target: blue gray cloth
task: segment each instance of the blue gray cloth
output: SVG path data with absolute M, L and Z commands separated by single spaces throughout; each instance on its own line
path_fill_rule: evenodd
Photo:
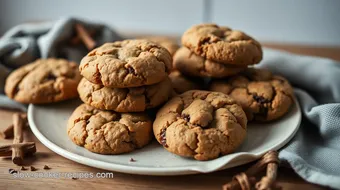
M 260 66 L 268 68 L 275 73 L 279 74 L 287 78 L 292 84 L 296 88 L 295 93 L 297 97 L 303 113 L 303 118 L 299 130 L 293 139 L 280 151 L 279 156 L 281 160 L 287 162 L 301 177 L 310 182 L 330 187 L 336 189 L 340 189 L 340 63 L 333 60 L 315 57 L 300 56 L 278 51 L 266 50 L 264 53 L 265 57 Z
M 301 177 L 310 182 L 338 189 L 340 189 L 340 63 L 328 59 L 295 55 L 283 52 L 266 49 L 264 51 L 264 59 L 259 66 L 268 68 L 274 72 L 287 78 L 296 88 L 295 92 L 303 112 L 303 119 L 299 130 L 294 138 L 281 150 L 279 155 L 282 160 L 290 165 Z M 61 57 L 77 61 L 87 52 L 84 46 L 75 47 L 69 46 L 67 42 L 72 37 L 74 23 L 82 21 L 72 19 L 62 19 L 55 23 L 51 23 L 34 25 L 24 25 L 16 27 L 9 31 L 0 40 L 0 92 L 3 90 L 4 80 L 10 70 L 30 62 L 39 57 Z M 120 39 L 118 35 L 107 27 L 103 25 L 93 24 L 82 22 L 87 28 L 93 28 L 99 32 L 95 39 L 100 44 L 109 41 L 114 41 Z M 13 102 L 4 96 L 0 94 L 0 107 L 13 107 L 25 109 L 25 106 Z

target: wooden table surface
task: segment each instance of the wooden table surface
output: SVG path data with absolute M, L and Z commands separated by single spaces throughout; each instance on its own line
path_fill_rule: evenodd
M 17 169 L 21 168 L 12 163 L 10 159 L 2 159 L 0 162 L 0 189 L 48 189 L 52 188 L 61 189 L 114 189 L 140 190 L 149 189 L 158 189 L 162 190 L 179 189 L 206 190 L 221 189 L 222 185 L 230 180 L 232 176 L 247 169 L 248 165 L 208 174 L 202 174 L 183 176 L 160 177 L 154 176 L 149 176 L 133 175 L 113 172 L 111 178 L 76 179 L 64 178 L 60 179 L 48 178 L 15 178 L 7 171 L 10 169 Z M 26 166 L 33 166 L 39 169 L 35 172 L 91 172 L 95 174 L 98 172 L 111 172 L 93 168 L 79 164 L 62 157 L 51 151 L 39 142 L 34 136 L 31 131 L 26 130 L 25 135 L 25 141 L 36 141 L 38 152 L 32 157 L 24 161 Z M 271 47 L 302 54 L 327 57 L 340 60 L 340 48 L 311 47 L 305 46 L 282 45 L 266 44 L 267 47 Z M 326 189 L 320 186 L 306 182 L 296 174 L 292 169 L 282 167 L 279 169 L 278 182 L 284 189 L 307 189 L 311 190 L 322 189 Z M 14 112 L 12 111 L 0 109 L 0 129 L 7 127 L 11 122 L 11 117 Z M 13 141 L 0 139 L 0 143 L 10 143 Z M 47 165 L 52 169 L 48 170 L 43 170 L 43 165 Z M 24 171 L 30 174 L 31 171 Z

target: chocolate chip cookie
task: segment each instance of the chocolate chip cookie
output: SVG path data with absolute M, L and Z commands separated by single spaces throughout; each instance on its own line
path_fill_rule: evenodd
M 82 101 L 96 108 L 100 109 L 109 110 L 113 110 L 117 112 L 139 112 L 147 110 L 145 109 L 153 108 L 162 104 L 170 98 L 172 94 L 172 85 L 170 80 L 167 76 L 164 80 L 156 84 L 138 87 L 124 88 L 113 88 L 105 87 L 102 85 L 94 84 L 90 82 L 83 78 L 79 84 L 78 89 L 79 94 Z
M 172 68 L 172 57 L 168 51 L 163 47 L 147 40 L 125 40 L 123 41 L 119 41 L 112 43 L 107 43 L 93 50 L 81 60 L 79 68 L 82 75 L 88 80 L 93 83 L 102 85 L 107 87 L 120 88 L 124 88 L 155 84 L 164 80 Z
M 49 59 L 39 59 L 34 62 L 21 67 L 11 73 L 6 79 L 5 92 L 8 97 L 18 102 L 27 104 L 31 103 L 36 104 L 49 103 L 56 102 L 77 97 L 78 95 L 77 90 L 77 86 L 81 78 L 79 73 L 77 64 L 63 59 L 55 59 L 51 58 Z
M 152 138 L 152 122 L 145 113 L 119 113 L 111 111 L 104 111 L 96 109 L 86 104 L 83 104 L 75 109 L 68 121 L 67 132 L 70 139 L 76 144 L 84 147 L 90 151 L 101 154 L 118 154 L 130 152 L 138 148 L 141 148 L 149 143 Z
M 171 80 L 173 89 L 177 94 L 181 94 L 185 92 L 190 90 L 201 89 L 203 86 L 204 82 L 205 81 L 200 78 L 196 78 L 190 77 L 185 76 L 178 71 L 176 70 L 175 70 L 170 73 L 169 77 Z
M 293 89 L 287 80 L 281 76 L 273 75 L 269 70 L 250 68 L 236 76 L 228 79 L 213 80 L 210 86 L 210 90 L 222 92 L 231 96 L 238 103 L 242 106 L 247 115 L 248 120 L 269 121 L 277 119 L 281 117 L 290 110 L 289 109 L 293 102 Z
M 153 127 L 154 134 L 158 142 L 169 151 L 178 155 L 186 157 L 192 157 L 197 160 L 209 160 L 233 152 L 244 140 L 246 136 L 247 126 L 247 119 L 245 114 L 241 107 L 229 96 L 219 92 L 210 92 L 206 91 L 192 90 L 175 97 L 165 104 L 158 112 Z
M 233 65 L 229 65 L 208 60 L 193 53 L 187 48 L 185 47 L 181 47 L 175 54 L 173 58 L 174 59 L 173 63 L 175 68 L 187 75 L 193 76 L 204 77 L 209 77 L 220 78 L 229 76 L 234 75 L 247 68 L 245 66 L 241 67 L 240 67 Z
M 182 37 L 182 44 L 196 54 L 209 60 L 222 63 L 235 65 L 242 66 L 250 65 L 258 63 L 262 60 L 262 49 L 260 43 L 251 37 L 241 31 L 233 30 L 227 27 L 223 27 L 213 24 L 200 24 L 192 27 L 185 32 Z
M 144 38 L 148 40 L 149 40 L 158 44 L 162 46 L 167 49 L 170 53 L 172 55 L 176 54 L 175 53 L 179 48 L 179 47 L 178 43 L 174 40 L 170 38 L 162 36 L 148 36 Z

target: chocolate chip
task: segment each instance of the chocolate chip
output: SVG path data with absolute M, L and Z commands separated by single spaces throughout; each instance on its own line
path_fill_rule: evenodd
M 28 169 L 23 166 L 21 166 L 20 170 L 24 171 Z
M 10 174 L 19 173 L 17 171 L 13 169 L 10 169 L 8 170 Z
M 263 98 L 265 97 L 259 96 L 258 95 L 254 93 L 253 95 L 253 99 L 259 103 L 262 104 L 271 102 L 270 101 L 270 100 Z
M 36 171 L 37 169 L 35 167 L 31 166 L 30 167 L 30 171 Z
M 136 160 L 132 158 L 130 158 L 130 162 L 136 162 Z
M 71 179 L 73 180 L 77 180 L 79 178 L 72 177 Z
M 258 114 L 258 115 L 265 116 L 266 116 L 268 112 L 268 108 L 263 106 L 260 106 L 260 108 Z
M 135 75 L 136 75 L 134 68 L 130 67 L 127 68 L 128 72 L 129 73 Z
M 182 114 L 181 117 L 187 122 L 191 121 L 190 120 L 190 115 L 186 114 Z
M 257 116 L 255 117 L 261 120 L 265 120 L 267 117 L 268 111 L 268 107 L 265 107 L 262 103 L 259 109 L 259 112 L 255 114 Z
M 52 74 L 54 73 L 49 73 L 46 78 L 47 81 L 51 80 L 55 80 L 56 78 L 57 77 Z
M 203 45 L 204 44 L 212 44 L 213 42 L 212 38 L 210 36 L 205 38 L 199 43 Z
M 90 122 L 90 120 L 86 120 L 86 124 L 89 124 Z
M 44 165 L 43 169 L 46 170 L 47 170 L 51 169 L 49 166 L 45 165 Z
M 165 147 L 169 147 L 168 146 L 166 143 L 166 129 L 165 128 L 161 130 L 160 137 L 161 144 Z
M 13 95 L 16 95 L 19 91 L 20 90 L 18 85 L 17 85 L 14 90 L 13 93 Z

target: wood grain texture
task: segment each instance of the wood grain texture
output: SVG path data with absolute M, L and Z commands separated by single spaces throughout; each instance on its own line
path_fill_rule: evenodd
M 18 170 L 20 167 L 13 164 L 10 159 L 4 159 L 0 161 L 0 189 L 50 189 L 54 188 L 59 189 L 75 189 L 79 190 L 94 189 L 110 189 L 141 190 L 153 189 L 162 190 L 182 189 L 191 190 L 208 190 L 221 189 L 223 184 L 231 180 L 232 176 L 247 169 L 250 165 L 247 165 L 235 168 L 208 174 L 203 174 L 183 176 L 169 176 L 165 177 L 149 176 L 133 175 L 113 172 L 113 178 L 107 178 L 79 179 L 75 180 L 68 178 L 57 179 L 51 178 L 14 178 L 8 171 L 10 168 Z M 25 129 L 24 141 L 32 141 L 36 142 L 37 152 L 34 157 L 25 160 L 25 165 L 38 168 L 37 172 L 90 172 L 94 173 L 101 172 L 109 172 L 106 171 L 82 165 L 62 157 L 51 151 L 43 145 L 37 140 L 29 129 Z M 326 189 L 326 188 L 306 182 L 302 179 L 289 168 L 280 167 L 278 174 L 278 184 L 285 189 L 307 189 L 311 190 Z M 301 54 L 323 56 L 335 59 L 340 60 L 340 48 L 324 48 L 278 45 L 267 45 L 270 47 L 279 48 Z M 0 129 L 4 129 L 11 124 L 13 111 L 7 110 L 0 110 Z M 0 138 L 0 145 L 6 143 L 11 143 L 12 139 L 5 140 Z M 51 169 L 49 170 L 43 170 L 44 165 L 48 165 Z M 21 171 L 27 173 L 31 173 L 31 171 Z M 260 180 L 259 176 L 256 180 Z

